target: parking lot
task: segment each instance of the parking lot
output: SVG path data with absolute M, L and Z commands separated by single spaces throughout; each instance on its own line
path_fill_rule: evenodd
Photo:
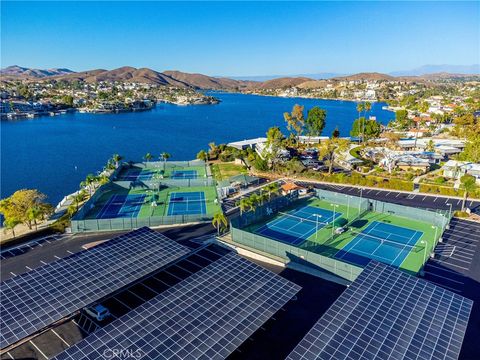
M 196 250 L 163 269 L 155 270 L 150 274 L 116 293 L 111 294 L 98 302 L 107 308 L 112 315 L 101 322 L 81 311 L 72 315 L 61 323 L 34 337 L 3 354 L 1 359 L 49 359 L 100 328 L 120 317 L 149 300 L 218 259 L 229 251 L 221 246 L 210 244 Z
M 297 185 L 307 187 L 312 186 L 316 188 L 362 197 L 383 201 L 395 203 L 401 205 L 431 209 L 450 210 L 450 203 L 453 210 L 457 210 L 461 209 L 462 199 L 438 196 L 420 193 L 414 193 L 400 192 L 392 190 L 374 189 L 354 187 L 342 185 L 330 184 L 323 184 L 311 182 L 296 181 Z M 480 214 L 480 201 L 467 200 L 466 206 L 472 210 L 472 212 Z

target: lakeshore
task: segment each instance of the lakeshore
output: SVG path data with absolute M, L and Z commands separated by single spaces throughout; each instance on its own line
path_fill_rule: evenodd
M 173 160 L 186 160 L 194 158 L 200 149 L 205 149 L 210 141 L 222 143 L 255 137 L 264 134 L 272 125 L 285 129 L 282 113 L 290 110 L 295 103 L 303 104 L 308 109 L 314 106 L 319 106 L 327 110 L 327 124 L 323 134 L 330 135 L 337 125 L 342 136 L 348 136 L 353 122 L 358 115 L 355 102 L 343 101 L 269 97 L 218 92 L 205 93 L 220 99 L 221 103 L 215 106 L 178 106 L 159 102 L 151 111 L 113 114 L 106 116 L 78 112 L 59 116 L 28 119 L 17 122 L 2 122 L 2 153 L 1 172 L 6 175 L 2 177 L 2 199 L 20 188 L 37 188 L 49 196 L 48 201 L 56 204 L 66 195 L 76 190 L 86 174 L 98 171 L 115 152 L 127 158 L 140 159 L 148 152 L 157 153 L 164 151 L 171 153 Z M 374 103 L 371 112 L 381 124 L 387 124 L 393 117 L 392 113 L 382 110 L 383 103 Z

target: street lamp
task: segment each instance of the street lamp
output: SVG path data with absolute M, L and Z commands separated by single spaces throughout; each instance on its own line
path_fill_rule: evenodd
M 313 214 L 314 217 L 315 215 L 316 221 L 316 234 L 315 238 L 317 241 L 318 237 L 318 221 L 320 220 L 317 220 L 323 216 L 318 214 Z
M 435 231 L 434 244 L 436 243 L 437 239 L 438 230 L 438 226 L 436 226 L 432 225 L 432 230 L 434 227 Z
M 334 212 L 332 224 L 332 238 L 334 235 L 334 229 L 336 213 L 336 208 L 340 205 L 336 204 L 331 204 L 329 205 L 333 206 L 333 212 Z

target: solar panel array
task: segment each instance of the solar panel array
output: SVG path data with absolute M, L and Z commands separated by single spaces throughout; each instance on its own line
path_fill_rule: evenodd
M 312 359 L 458 359 L 473 302 L 459 295 L 400 271 L 393 267 L 371 261 L 357 279 L 352 283 L 313 327 L 287 358 L 291 360 Z
M 285 304 L 300 290 L 299 286 L 232 253 L 226 255 L 158 295 L 154 298 L 94 333 L 57 356 L 56 359 L 99 359 L 113 350 L 134 354 L 139 354 L 146 359 L 224 359 Z
M 83 251 L 7 280 L 0 284 L 1 304 L 1 317 L 0 321 L 1 333 L 1 349 L 33 333 L 111 293 L 191 251 L 189 249 L 148 228 L 141 228 L 103 243 L 88 250 Z

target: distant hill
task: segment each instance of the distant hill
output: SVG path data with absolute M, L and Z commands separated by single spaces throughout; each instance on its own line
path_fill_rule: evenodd
M 43 69 L 35 69 L 17 66 L 18 65 L 13 65 L 0 70 L 0 75 L 4 76 L 24 78 L 41 78 L 51 76 L 68 74 L 74 72 L 71 70 L 63 68 Z
M 368 72 L 364 73 L 361 73 L 345 76 L 333 78 L 335 80 L 344 80 L 348 81 L 363 80 L 372 80 L 380 81 L 382 80 L 391 81 L 395 80 L 395 77 L 385 74 L 374 72 Z
M 395 76 L 421 76 L 431 74 L 445 73 L 456 74 L 480 74 L 480 64 L 466 65 L 445 65 L 425 65 L 414 69 L 402 71 L 391 72 L 390 75 Z
M 197 89 L 237 91 L 242 90 L 281 89 L 295 87 L 312 89 L 325 86 L 328 81 L 372 80 L 381 81 L 392 81 L 396 80 L 409 81 L 432 81 L 455 78 L 463 78 L 480 77 L 480 75 L 449 73 L 444 72 L 413 76 L 401 76 L 395 77 L 391 75 L 374 72 L 367 72 L 343 76 L 334 77 L 327 80 L 320 80 L 312 77 L 302 76 L 280 77 L 263 81 L 242 80 L 223 77 L 216 77 L 193 73 L 187 73 L 179 71 L 168 71 L 160 72 L 147 68 L 137 68 L 126 66 L 111 70 L 97 69 L 79 72 L 74 72 L 68 69 L 50 69 L 46 70 L 34 69 L 17 66 L 10 66 L 0 70 L 1 80 L 24 80 L 29 81 L 58 80 L 73 81 L 77 80 L 92 83 L 103 81 L 112 81 L 153 84 L 164 86 L 189 87 Z
M 304 77 L 283 77 L 276 79 L 268 80 L 257 85 L 256 87 L 263 89 L 268 89 L 289 88 L 294 87 L 299 85 L 308 81 L 311 81 L 312 79 Z

